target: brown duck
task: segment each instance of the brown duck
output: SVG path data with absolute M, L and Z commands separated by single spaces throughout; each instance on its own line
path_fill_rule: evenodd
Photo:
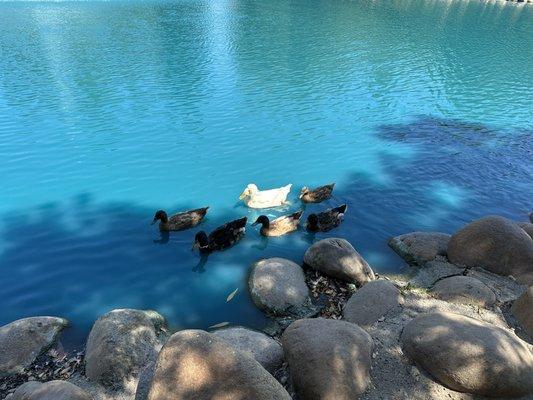
M 302 187 L 299 197 L 303 203 L 318 203 L 328 199 L 331 197 L 332 193 L 335 183 L 332 184 L 321 186 L 314 189 L 310 189 L 307 187 Z
M 315 232 L 326 232 L 340 225 L 341 222 L 343 221 L 344 215 L 347 209 L 347 204 L 342 205 L 317 214 L 310 214 L 307 219 L 306 227 L 308 231 Z
M 280 236 L 297 230 L 303 211 L 299 211 L 290 215 L 282 216 L 272 221 L 265 215 L 260 215 L 257 219 L 252 225 L 256 225 L 261 224 L 262 226 L 260 230 L 261 235 L 266 236 Z
M 152 225 L 159 221 L 159 229 L 163 232 L 184 230 L 195 226 L 200 223 L 207 213 L 209 207 L 205 207 L 174 214 L 170 218 L 164 210 L 158 210 L 155 214 Z

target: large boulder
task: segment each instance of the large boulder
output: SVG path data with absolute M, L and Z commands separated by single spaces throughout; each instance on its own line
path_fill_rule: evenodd
M 60 332 L 68 325 L 68 321 L 62 318 L 52 317 L 31 317 L 15 321 L 0 327 L 0 377 L 9 375 L 20 372 L 27 367 L 41 354 L 50 348 L 56 341 Z
M 365 391 L 370 382 L 371 357 L 373 345 L 372 337 L 355 324 L 344 321 L 317 318 L 315 319 L 303 319 L 293 322 L 285 331 L 282 336 L 282 343 L 289 366 L 293 384 L 299 399 L 306 400 L 318 399 L 325 400 L 351 400 Z
M 271 258 L 261 260 L 253 264 L 249 278 L 249 291 L 254 302 L 258 308 L 271 314 L 276 316 L 299 315 L 307 300 L 309 301 L 309 291 L 305 281 L 305 276 L 301 267 L 297 264 L 289 260 L 281 258 Z
M 512 304 L 511 310 L 514 315 L 523 327 L 529 336 L 533 339 L 533 286 L 531 286 Z
M 446 278 L 439 281 L 435 284 L 431 291 L 436 298 L 453 303 L 475 305 L 485 307 L 493 305 L 496 301 L 496 295 L 489 287 L 479 280 L 475 278 L 467 276 L 460 275 Z
M 453 263 L 473 267 L 481 267 L 498 274 L 505 276 L 511 275 L 520 282 L 524 284 L 533 284 L 533 239 L 521 228 L 514 222 L 499 216 L 489 216 L 477 220 L 465 226 L 451 237 L 448 248 L 448 258 Z
M 185 330 L 176 333 L 167 341 L 159 355 L 153 379 L 151 383 L 148 400 L 210 400 L 214 399 L 235 400 L 247 399 L 264 400 L 290 400 L 290 396 L 280 384 L 254 359 L 248 354 L 237 350 L 212 334 L 201 330 Z
M 532 239 L 533 237 L 533 223 L 521 222 L 519 222 L 518 224 Z
M 419 316 L 406 325 L 401 336 L 403 351 L 421 367 L 443 384 L 453 390 L 491 397 L 517 397 L 533 393 L 533 354 L 526 343 L 519 339 L 515 334 L 494 325 L 464 316 L 450 313 L 435 313 Z
M 223 329 L 216 330 L 213 334 L 238 350 L 249 354 L 265 368 L 269 372 L 273 373 L 283 364 L 283 350 L 280 343 L 264 333 L 241 327 L 232 327 Z
M 343 319 L 361 326 L 369 326 L 386 314 L 394 310 L 398 310 L 402 300 L 399 290 L 391 282 L 384 280 L 377 280 L 368 283 L 354 293 L 346 303 L 343 312 Z
M 391 238 L 388 243 L 390 247 L 408 263 L 411 265 L 424 265 L 426 262 L 435 260 L 437 256 L 446 256 L 449 241 L 451 236 L 448 234 L 437 232 L 412 232 Z
M 73 384 L 65 381 L 55 380 L 44 383 L 33 381 L 27 382 L 16 389 L 10 400 L 92 400 L 92 397 L 85 391 Z
M 364 259 L 352 246 L 349 242 L 344 239 L 338 238 L 327 238 L 314 243 L 306 252 L 304 256 L 304 263 L 310 267 L 328 276 L 352 283 L 357 283 L 361 285 L 367 282 L 375 279 L 374 273 L 369 265 Z
M 142 367 L 156 358 L 164 337 L 163 331 L 165 324 L 165 319 L 159 314 L 153 311 L 148 311 L 129 309 L 118 309 L 105 314 L 96 321 L 90 333 L 87 341 L 85 361 L 87 378 L 108 387 L 125 387 L 137 377 Z

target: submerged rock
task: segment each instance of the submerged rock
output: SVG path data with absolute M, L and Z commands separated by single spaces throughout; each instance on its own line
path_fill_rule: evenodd
M 301 267 L 297 264 L 289 260 L 281 258 L 271 258 L 261 260 L 253 264 L 250 274 L 249 281 L 249 289 L 252 299 L 258 308 L 271 314 L 278 316 L 283 316 L 300 315 L 305 303 L 309 301 L 309 290 L 305 282 L 305 276 Z
M 435 284 L 431 291 L 436 298 L 453 303 L 468 304 L 486 307 L 493 305 L 496 301 L 496 295 L 489 287 L 479 280 L 472 277 L 459 275 L 443 279 Z
M 290 396 L 276 379 L 271 375 L 253 358 L 249 354 L 237 350 L 213 334 L 199 330 L 186 330 L 174 333 L 164 346 L 159 355 L 156 368 L 147 400 L 204 400 L 223 399 L 290 400 Z
M 427 262 L 435 260 L 437 256 L 446 256 L 448 244 L 451 236 L 445 233 L 433 232 L 413 232 L 391 238 L 388 243 L 390 247 L 408 263 L 411 265 L 423 265 Z
M 304 256 L 304 263 L 310 267 L 328 276 L 345 281 L 362 285 L 370 281 L 375 279 L 374 273 L 369 265 L 364 259 L 352 246 L 349 242 L 344 239 L 338 238 L 327 238 L 314 243 L 306 252 Z
M 44 383 L 33 381 L 25 383 L 16 389 L 11 400 L 92 400 L 92 397 L 85 391 L 73 384 L 65 381 L 54 380 Z
M 362 329 L 354 324 L 344 321 L 318 318 L 314 319 L 303 319 L 293 322 L 285 331 L 282 336 L 283 346 L 289 366 L 294 387 L 299 400 L 351 400 L 365 391 L 370 382 L 371 355 L 373 344 L 372 338 Z
M 402 301 L 402 298 L 398 289 L 391 282 L 384 280 L 377 280 L 368 283 L 354 293 L 347 302 L 343 311 L 343 319 L 361 326 L 367 326 L 372 324 L 380 318 L 393 310 L 398 309 Z
M 461 315 L 441 312 L 419 316 L 405 326 L 401 338 L 403 352 L 440 382 L 453 390 L 492 397 L 517 397 L 533 393 L 533 356 L 526 343 L 510 332 L 494 325 Z
M 511 308 L 512 313 L 517 319 L 523 327 L 529 336 L 533 339 L 533 286 L 530 286 L 513 304 Z
M 20 372 L 27 367 L 41 354 L 50 348 L 55 342 L 59 334 L 69 323 L 66 319 L 54 317 L 32 317 L 18 320 L 0 327 L 0 376 L 5 376 Z
M 138 375 L 142 367 L 155 359 L 162 344 L 163 335 L 162 329 L 165 324 L 165 318 L 153 311 L 148 311 L 129 309 L 118 309 L 110 312 L 99 318 L 95 323 L 89 335 L 86 347 L 86 374 L 89 379 L 105 386 L 115 386 L 120 388 L 124 387 Z
M 242 327 L 232 327 L 218 330 L 212 333 L 238 350 L 249 354 L 257 361 L 268 371 L 272 373 L 276 371 L 283 363 L 283 350 L 281 344 L 266 334 Z
M 520 282 L 524 284 L 533 284 L 533 239 L 521 228 L 514 222 L 500 216 L 489 216 L 477 220 L 467 225 L 452 236 L 448 248 L 448 258 L 453 263 L 473 267 L 481 267 L 498 274 L 505 276 L 511 275 Z

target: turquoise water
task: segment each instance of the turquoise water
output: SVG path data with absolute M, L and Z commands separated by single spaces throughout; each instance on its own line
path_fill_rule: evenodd
M 29 315 L 52 314 L 69 318 L 73 325 L 65 338 L 70 345 L 79 345 L 97 316 L 115 307 L 154 308 L 166 316 L 173 328 L 204 327 L 224 321 L 258 327 L 266 322 L 247 296 L 246 281 L 249 264 L 260 257 L 282 256 L 299 262 L 309 244 L 327 235 L 299 232 L 283 238 L 262 239 L 252 227 L 243 241 L 230 250 L 203 258 L 189 250 L 196 229 L 163 237 L 149 224 L 156 209 L 179 210 L 208 205 L 211 211 L 201 228 L 208 230 L 244 214 L 254 220 L 258 213 L 247 209 L 236 199 L 249 181 L 267 189 L 293 182 L 292 207 L 268 211 L 271 216 L 300 208 L 296 195 L 301 186 L 337 182 L 334 198 L 324 204 L 308 206 L 305 213 L 346 202 L 349 208 L 345 224 L 328 234 L 348 238 L 378 272 L 399 272 L 406 266 L 385 244 L 390 236 L 414 230 L 452 231 L 472 219 L 491 212 L 522 220 L 533 207 L 533 36 L 533 6 L 472 1 L 307 1 L 187 0 L 143 2 L 0 2 L 0 179 L 0 324 Z M 237 287 L 240 291 L 229 304 L 225 297 Z

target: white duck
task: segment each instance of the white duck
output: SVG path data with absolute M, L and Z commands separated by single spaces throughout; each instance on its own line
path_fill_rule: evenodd
M 265 208 L 276 207 L 287 203 L 287 197 L 291 189 L 292 183 L 280 188 L 260 191 L 254 183 L 248 184 L 239 199 L 244 201 L 247 206 L 251 208 Z

